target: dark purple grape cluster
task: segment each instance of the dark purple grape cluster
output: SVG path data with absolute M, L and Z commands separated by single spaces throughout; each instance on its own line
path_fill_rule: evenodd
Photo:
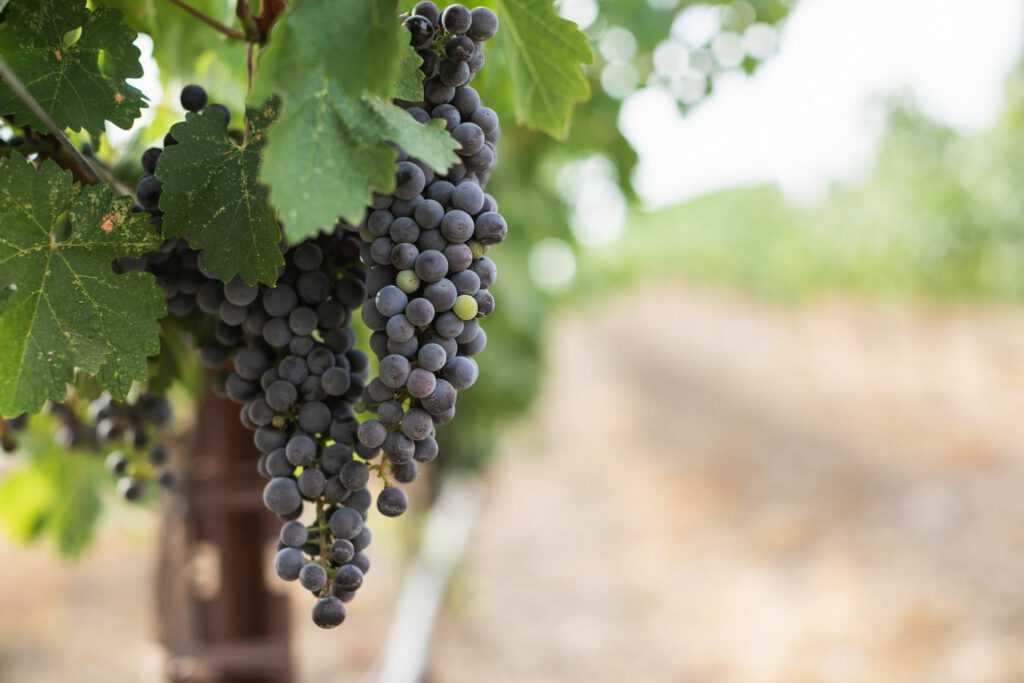
M 336 626 L 346 617 L 343 603 L 352 599 L 370 565 L 365 552 L 372 537 L 366 522 L 373 496 L 367 487 L 373 467 L 354 455 L 358 425 L 354 404 L 362 396 L 369 367 L 367 355 L 354 348 L 356 339 L 351 327 L 352 312 L 365 298 L 365 272 L 358 259 L 359 245 L 356 236 L 341 230 L 303 242 L 285 253 L 286 265 L 275 287 L 254 287 L 230 283 L 224 286 L 224 297 L 231 305 L 220 318 L 226 325 L 240 324 L 243 344 L 232 356 L 233 369 L 226 382 L 227 395 L 242 404 L 241 421 L 254 432 L 254 441 L 261 454 L 256 467 L 268 482 L 262 495 L 265 506 L 284 521 L 274 568 L 282 580 L 296 580 L 320 599 L 313 610 L 313 621 L 325 628 Z M 315 520 L 309 525 L 298 521 L 308 502 L 315 507 Z
M 494 311 L 495 301 L 490 289 L 497 276 L 495 263 L 486 255 L 489 248 L 505 240 L 509 229 L 494 199 L 483 190 L 496 159 L 494 147 L 500 135 L 498 117 L 484 105 L 469 83 L 483 62 L 481 42 L 495 35 L 498 20 L 488 9 L 451 5 L 442 12 L 432 2 L 422 2 L 404 22 L 424 60 L 424 101 L 401 103 L 419 121 L 441 118 L 460 145 L 461 161 L 441 177 L 417 160 L 400 155 L 393 195 L 378 195 L 358 230 L 363 240 L 361 255 L 368 267 L 366 300 L 361 318 L 373 332 L 369 343 L 379 362 L 379 375 L 368 384 L 363 403 L 376 416 L 359 426 L 357 453 L 370 461 L 383 450 L 386 466 L 381 469 L 386 485 L 377 502 L 378 511 L 387 516 L 401 515 L 408 506 L 403 491 L 393 484 L 409 483 L 416 479 L 418 463 L 431 462 L 439 453 L 434 429 L 454 419 L 458 392 L 474 385 L 480 371 L 473 357 L 483 350 L 488 339 L 479 321 Z

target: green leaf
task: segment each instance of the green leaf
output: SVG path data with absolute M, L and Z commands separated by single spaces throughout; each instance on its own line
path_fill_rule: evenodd
M 29 430 L 20 440 L 24 456 L 21 466 L 6 475 L 0 483 L 0 524 L 13 539 L 20 542 L 30 542 L 45 534 L 52 537 L 60 553 L 66 557 L 73 557 L 81 553 L 90 541 L 101 511 L 99 492 L 103 482 L 103 473 L 95 459 L 83 452 L 65 452 L 56 445 L 51 435 L 56 427 L 54 419 L 43 416 L 32 419 Z
M 567 136 L 573 107 L 590 97 L 590 86 L 581 66 L 593 63 L 593 55 L 586 37 L 573 22 L 559 17 L 552 0 L 492 0 L 501 23 L 496 40 L 504 52 L 515 94 L 516 117 L 519 123 L 545 132 L 559 140 Z
M 40 104 L 60 126 L 78 130 L 84 129 L 97 136 L 103 132 L 106 119 L 123 129 L 129 129 L 147 101 L 143 93 L 125 81 L 143 76 L 139 49 L 132 44 L 137 34 L 121 21 L 121 12 L 100 6 L 94 11 L 88 11 L 85 0 L 19 0 L 8 8 L 6 19 L 0 26 L 0 55 Z M 19 124 L 45 129 L 44 125 L 13 93 L 6 85 L 0 82 L 0 113 L 13 116 Z
M 361 124 L 362 134 L 369 135 L 375 130 L 380 139 L 393 142 L 403 149 L 408 155 L 422 161 L 436 171 L 445 171 L 459 160 L 455 151 L 460 146 L 447 131 L 442 120 L 433 120 L 425 125 L 418 122 L 407 112 L 378 98 L 368 97 L 361 102 L 361 108 L 352 118 Z M 389 183 L 388 190 L 393 189 Z
M 457 161 L 456 143 L 440 121 L 430 125 L 420 124 L 406 112 L 376 97 L 348 98 L 332 83 L 325 82 L 316 93 L 284 110 L 281 119 L 272 129 L 260 179 L 273 189 L 271 197 L 281 216 L 289 243 L 298 243 L 322 229 L 332 229 L 340 216 L 353 223 L 359 223 L 374 191 L 387 192 L 393 190 L 396 153 L 386 142 L 394 142 L 435 169 L 446 169 Z
M 144 214 L 132 214 L 130 198 L 115 199 L 107 186 L 73 186 L 71 175 L 47 160 L 38 171 L 18 157 L 0 160 L 0 288 L 10 292 L 0 312 L 0 416 L 37 412 L 46 400 L 61 400 L 77 366 L 88 374 L 101 374 L 113 394 L 121 398 L 133 380 L 145 381 L 146 357 L 159 351 L 159 319 L 165 315 L 163 296 L 151 274 L 134 272 L 116 276 L 111 267 L 115 257 L 140 255 L 160 245 Z
M 423 86 L 424 76 L 421 68 L 423 61 L 417 52 L 410 44 L 402 48 L 397 87 L 395 94 L 395 98 L 408 101 L 417 102 L 423 100 Z
M 269 102 L 260 110 L 247 112 L 248 140 L 239 146 L 230 139 L 224 122 L 211 110 L 188 114 L 186 121 L 172 126 L 171 133 L 178 144 L 165 147 L 157 169 L 157 176 L 164 185 L 159 205 L 163 212 L 164 235 L 184 237 L 194 249 L 201 250 L 201 265 L 226 282 L 239 275 L 247 282 L 273 284 L 284 261 L 279 246 L 280 231 L 274 211 L 268 201 L 268 190 L 257 181 L 262 149 L 265 144 L 265 130 L 277 113 L 276 103 Z
M 329 81 L 350 96 L 358 96 L 365 92 L 388 96 L 392 95 L 398 72 L 399 56 L 399 29 L 397 0 L 360 0 L 356 2 L 339 2 L 335 0 L 304 0 L 293 3 L 274 29 L 271 43 L 261 56 L 255 96 L 261 100 L 274 95 L 291 96 L 301 100 L 305 96 L 320 90 L 324 81 Z

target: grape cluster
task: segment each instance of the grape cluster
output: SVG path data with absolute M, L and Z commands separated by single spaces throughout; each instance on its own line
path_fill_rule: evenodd
M 372 467 L 353 455 L 358 423 L 353 405 L 362 395 L 368 370 L 368 356 L 354 348 L 356 338 L 350 326 L 353 311 L 365 297 L 365 272 L 358 260 L 358 241 L 354 235 L 340 231 L 303 242 L 285 253 L 286 266 L 275 287 L 224 286 L 225 299 L 243 310 L 220 319 L 225 324 L 241 324 L 243 345 L 233 356 L 233 372 L 227 377 L 227 395 L 243 404 L 241 422 L 254 431 L 254 441 L 261 454 L 256 467 L 267 482 L 262 496 L 265 506 L 284 520 L 274 569 L 282 580 L 297 581 L 319 598 L 312 613 L 315 623 L 326 628 L 339 625 L 345 618 L 344 603 L 353 597 L 370 565 L 365 553 L 372 536 L 365 522 L 373 498 L 367 487 Z M 311 526 L 298 521 L 307 501 L 315 506 L 316 516 Z
M 283 245 L 285 264 L 275 286 L 249 285 L 237 278 L 225 284 L 203 269 L 199 255 L 181 240 L 167 240 L 160 249 L 137 262 L 119 263 L 121 270 L 144 269 L 154 274 L 164 291 L 169 312 L 191 333 L 206 366 L 224 370 L 222 392 L 242 405 L 240 421 L 254 432 L 258 471 L 267 480 L 262 502 L 283 521 L 274 566 L 280 579 L 298 582 L 318 598 L 313 610 L 313 622 L 326 629 L 340 624 L 370 565 L 366 552 L 372 537 L 366 524 L 373 497 L 367 485 L 374 474 L 384 482 L 375 504 L 381 515 L 395 517 L 406 511 L 407 498 L 399 486 L 416 479 L 418 463 L 431 462 L 439 453 L 434 429 L 454 419 L 457 392 L 472 386 L 480 373 L 473 357 L 485 348 L 487 338 L 478 321 L 494 310 L 495 265 L 485 253 L 506 238 L 508 229 L 494 199 L 483 190 L 495 164 L 500 128 L 498 118 L 469 84 L 483 64 L 482 44 L 497 32 L 497 17 L 487 9 L 452 5 L 443 11 L 425 1 L 403 22 L 424 61 L 425 82 L 422 102 L 398 102 L 419 122 L 441 118 L 459 146 L 460 161 L 441 175 L 399 151 L 394 193 L 376 197 L 359 227 L 345 225 L 290 248 Z M 138 184 L 139 210 L 148 212 L 155 227 L 161 230 L 160 183 L 155 174 L 161 151 L 153 148 L 142 157 L 146 174 Z M 369 360 L 356 348 L 351 316 L 358 307 L 371 332 L 370 347 L 378 359 L 379 374 L 368 385 Z M 189 112 L 215 107 L 197 85 L 182 91 L 182 104 Z M 300 521 L 307 503 L 316 510 L 311 523 Z M 356 409 L 372 411 L 374 418 L 360 424 Z M 231 117 L 221 106 L 225 127 Z
M 254 432 L 258 472 L 268 481 L 263 494 L 264 505 L 284 521 L 274 568 L 282 579 L 299 582 L 320 598 L 313 610 L 313 621 L 325 628 L 336 626 L 345 619 L 344 603 L 352 599 L 370 565 L 365 552 L 372 535 L 365 523 L 373 498 L 367 487 L 372 466 L 354 456 L 358 423 L 353 405 L 363 394 L 369 366 L 367 355 L 354 348 L 356 340 L 351 328 L 352 312 L 366 299 L 365 271 L 359 262 L 359 239 L 351 233 L 340 230 L 305 241 L 289 249 L 283 245 L 285 264 L 274 287 L 252 286 L 237 278 L 225 283 L 203 269 L 199 254 L 182 240 L 168 239 L 158 251 L 147 255 L 140 266 L 155 275 L 164 292 L 168 310 L 190 334 L 205 366 L 221 372 L 218 392 L 243 405 L 239 419 Z M 156 229 L 161 230 L 160 183 L 154 174 L 162 151 L 153 147 L 142 156 L 145 174 L 138 184 L 139 209 L 148 212 Z M 189 112 L 213 107 L 201 86 L 189 85 L 181 93 L 181 103 Z M 309 526 L 298 520 L 308 502 L 316 508 L 316 520 Z M 176 143 L 169 135 L 163 145 Z M 230 116 L 221 111 L 226 126 Z
M 367 386 L 363 404 L 376 415 L 359 426 L 359 455 L 372 459 L 382 449 L 391 475 L 397 484 L 413 482 L 417 475 L 417 463 L 428 463 L 439 454 L 434 429 L 454 419 L 458 391 L 472 387 L 480 372 L 473 357 L 486 347 L 487 337 L 478 320 L 494 311 L 495 301 L 490 291 L 497 274 L 495 263 L 485 255 L 490 247 L 506 239 L 508 228 L 493 198 L 483 190 L 496 159 L 494 147 L 500 135 L 498 119 L 468 84 L 483 62 L 480 42 L 495 35 L 498 19 L 485 7 L 470 11 L 461 5 L 449 5 L 442 14 L 432 2 L 421 2 L 404 22 L 425 63 L 424 101 L 402 104 L 419 121 L 441 118 L 460 145 L 461 162 L 437 177 L 421 162 L 400 155 L 396 172 L 396 188 L 392 196 L 375 196 L 373 206 L 358 229 L 363 241 L 361 256 L 368 266 L 366 303 L 361 318 L 373 332 L 369 343 L 379 362 L 379 375 Z M 377 499 L 378 511 L 387 516 L 401 515 L 407 507 L 402 489 L 388 484 Z

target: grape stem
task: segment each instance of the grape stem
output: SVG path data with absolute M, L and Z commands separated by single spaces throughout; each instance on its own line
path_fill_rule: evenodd
M 0 81 L 7 83 L 11 90 L 44 125 L 75 166 L 81 181 L 87 184 L 92 184 L 102 181 L 112 186 L 120 193 L 134 198 L 134 193 L 105 169 L 92 162 L 80 152 L 46 111 L 28 90 L 4 60 L 0 57 Z
M 327 573 L 330 569 L 327 560 L 327 549 L 326 544 L 327 534 L 325 528 L 325 532 L 319 535 L 319 544 L 320 550 L 318 562 Z M 318 526 L 325 527 L 327 526 L 324 519 L 324 508 L 322 500 L 317 500 L 317 520 Z M 325 595 L 329 588 L 325 585 Z
M 203 13 L 182 0 L 167 0 L 172 4 L 178 7 L 220 33 L 232 39 L 242 41 L 249 40 L 245 33 L 232 28 L 209 16 Z

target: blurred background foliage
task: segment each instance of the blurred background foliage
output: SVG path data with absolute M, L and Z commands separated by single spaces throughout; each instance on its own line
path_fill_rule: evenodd
M 829 291 L 948 300 L 983 299 L 1019 300 L 1024 291 L 1020 274 L 1024 268 L 1021 184 L 1024 179 L 1024 69 L 1019 66 L 1006 82 L 1004 111 L 991 127 L 973 135 L 958 133 L 923 114 L 909 98 L 890 100 L 887 119 L 875 158 L 864 180 L 833 186 L 822 200 L 811 205 L 793 203 L 775 186 L 741 187 L 714 193 L 653 214 L 635 210 L 628 221 L 628 235 L 613 247 L 585 252 L 572 295 L 587 297 L 643 277 L 654 276 L 719 283 L 782 299 L 799 299 Z

